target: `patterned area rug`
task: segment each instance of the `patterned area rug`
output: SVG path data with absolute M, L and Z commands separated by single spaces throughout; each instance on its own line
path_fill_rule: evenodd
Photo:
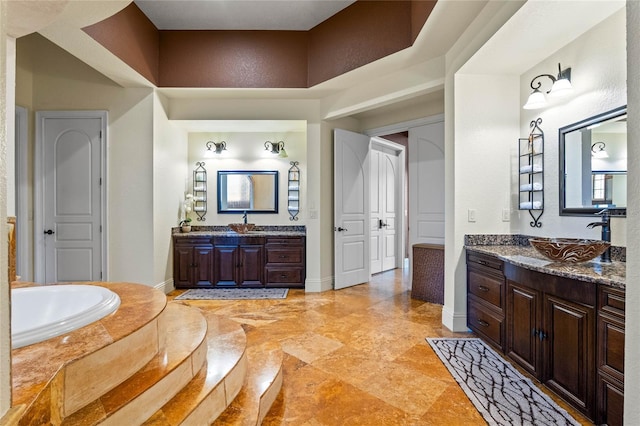
M 579 423 L 511 365 L 477 338 L 462 339 L 442 338 L 426 338 L 428 342 L 489 425 L 581 425 Z
M 224 288 L 222 289 L 191 289 L 176 297 L 175 300 L 240 300 L 263 299 L 286 299 L 289 290 L 285 288 L 244 288 L 240 289 L 234 288 Z

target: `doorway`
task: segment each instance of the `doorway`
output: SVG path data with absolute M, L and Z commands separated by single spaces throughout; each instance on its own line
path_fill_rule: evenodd
M 103 274 L 106 252 L 105 224 L 106 200 L 106 133 L 107 113 L 103 111 L 42 111 L 36 113 L 36 138 L 34 188 L 34 273 L 36 282 L 43 283 L 81 281 L 99 281 L 107 278 Z

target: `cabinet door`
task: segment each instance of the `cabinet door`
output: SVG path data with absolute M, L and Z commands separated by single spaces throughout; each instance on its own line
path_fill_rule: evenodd
M 189 245 L 176 245 L 174 249 L 174 284 L 176 288 L 187 288 L 192 286 L 193 282 L 192 278 L 194 261 L 193 260 L 193 246 Z
M 255 245 L 244 245 L 239 247 L 239 263 L 238 284 L 242 286 L 262 286 L 264 283 L 263 277 L 264 273 L 264 251 L 263 246 Z
M 544 305 L 545 319 L 544 326 L 547 336 L 545 340 L 547 362 L 543 382 L 550 388 L 592 418 L 595 404 L 595 312 L 595 308 L 567 301 L 554 296 L 546 295 Z
M 215 246 L 214 251 L 214 283 L 218 286 L 237 286 L 238 256 L 238 246 Z
M 193 284 L 199 287 L 209 287 L 213 285 L 213 246 L 198 246 L 193 249 L 194 268 L 193 273 Z
M 507 349 L 506 354 L 534 376 L 539 378 L 541 371 L 541 362 L 539 338 L 539 315 L 541 296 L 539 292 L 519 285 L 512 281 L 507 281 Z

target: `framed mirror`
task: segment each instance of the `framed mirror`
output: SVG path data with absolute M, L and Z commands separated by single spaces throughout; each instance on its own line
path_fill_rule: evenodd
M 560 215 L 571 216 L 591 216 L 605 208 L 609 209 L 612 215 L 626 216 L 627 198 L 627 132 L 626 105 L 559 129 L 560 191 Z
M 217 189 L 218 213 L 234 213 L 236 214 L 244 212 L 257 213 L 278 213 L 278 171 L 218 171 L 217 176 Z

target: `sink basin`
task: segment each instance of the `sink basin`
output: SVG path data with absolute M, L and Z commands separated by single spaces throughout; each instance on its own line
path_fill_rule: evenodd
M 243 224 L 245 223 L 232 223 L 228 225 L 233 231 L 238 233 L 243 234 L 247 233 L 255 229 L 255 224 L 251 223 Z
M 532 246 L 540 253 L 547 258 L 556 262 L 568 262 L 575 263 L 588 261 L 593 259 L 600 255 L 610 246 L 609 242 L 598 240 L 579 239 L 567 238 L 531 238 L 529 240 Z

